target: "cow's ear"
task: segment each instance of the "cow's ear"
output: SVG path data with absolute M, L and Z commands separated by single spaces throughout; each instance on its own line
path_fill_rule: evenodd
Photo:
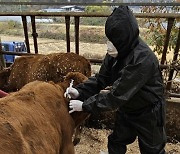
M 74 81 L 76 78 L 76 73 L 74 72 L 70 72 L 68 73 L 67 73 L 66 77 L 65 75 L 64 81 L 70 82 L 73 78 Z
M 10 75 L 11 71 L 11 67 L 7 67 L 9 68 L 4 68 L 4 69 L 0 71 L 0 77 L 7 77 L 7 79 Z
M 65 80 L 71 81 L 69 80 L 73 79 L 74 81 L 74 85 L 76 85 L 83 82 L 83 81 L 87 80 L 87 77 L 81 73 L 79 72 L 71 72 L 67 74 Z

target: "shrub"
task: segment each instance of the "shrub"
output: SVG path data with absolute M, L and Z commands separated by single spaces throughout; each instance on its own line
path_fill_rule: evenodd
M 84 28 L 85 29 L 80 30 L 80 41 L 85 42 L 101 43 L 105 43 L 106 42 L 106 38 L 104 34 L 104 30 L 103 32 L 102 30 L 97 28 L 93 28 L 89 29 L 88 27 L 88 29 Z
M 22 28 L 21 24 L 19 22 L 10 20 L 10 21 L 7 22 L 7 27 L 6 28 L 10 29 L 19 28 L 17 29 Z
M 111 11 L 111 7 L 107 6 L 88 6 L 85 8 L 85 12 L 90 13 L 110 13 Z
M 100 26 L 104 26 L 105 24 L 106 18 L 102 18 L 92 17 L 83 17 L 85 18 L 81 18 L 80 23 L 80 24 L 85 25 L 89 25 Z
M 65 37 L 66 39 L 65 33 L 64 33 L 59 32 L 61 33 L 55 33 L 48 30 L 44 32 L 40 32 L 39 35 L 40 38 L 45 38 L 54 39 L 65 40 Z

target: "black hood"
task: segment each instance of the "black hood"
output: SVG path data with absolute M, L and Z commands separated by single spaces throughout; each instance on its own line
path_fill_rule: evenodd
M 113 13 L 108 17 L 105 26 L 105 33 L 108 39 L 111 41 L 118 51 L 118 57 L 121 58 L 125 58 L 134 48 L 138 43 L 139 31 L 138 25 L 136 19 L 133 14 L 127 6 L 119 6 L 119 7 L 114 9 Z

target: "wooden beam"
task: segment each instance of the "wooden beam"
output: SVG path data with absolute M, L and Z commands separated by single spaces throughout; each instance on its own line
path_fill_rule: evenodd
M 78 12 L 0 12 L 0 16 L 68 16 L 72 17 L 76 16 L 83 17 L 107 17 L 111 14 L 103 13 L 94 13 Z M 138 18 L 173 18 L 180 19 L 180 13 L 134 13 L 134 15 Z

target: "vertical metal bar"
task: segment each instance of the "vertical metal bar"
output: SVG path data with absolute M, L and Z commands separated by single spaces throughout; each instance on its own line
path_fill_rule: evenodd
M 166 56 L 169 42 L 171 30 L 172 30 L 173 25 L 175 18 L 168 18 L 168 23 L 166 36 L 165 40 L 164 47 L 161 60 L 161 64 L 164 64 L 166 60 Z
M 23 25 L 24 32 L 25 40 L 27 51 L 29 54 L 30 52 L 30 48 L 29 41 L 28 34 L 27 21 L 26 16 L 21 16 Z
M 178 56 L 180 45 L 180 29 L 179 27 L 179 31 L 177 40 L 176 47 L 174 51 L 173 61 L 171 62 L 175 62 L 178 58 Z M 172 89 L 171 88 L 172 82 L 171 82 L 173 77 L 174 71 L 173 67 L 170 71 L 168 81 L 166 88 L 168 90 Z
M 2 53 L 2 49 L 1 38 L 0 40 L 0 70 L 2 70 L 5 66 L 6 68 L 6 65 L 3 54 Z
M 80 18 L 81 17 L 77 16 L 75 18 L 74 16 L 75 22 L 75 48 L 76 54 L 79 54 L 79 22 Z
M 70 52 L 70 16 L 65 16 L 66 28 L 66 38 L 67 48 L 67 52 Z
M 36 32 L 35 17 L 36 16 L 31 16 L 32 32 L 32 34 L 34 42 L 34 47 L 35 53 L 38 53 L 38 49 L 37 40 L 38 34 Z

